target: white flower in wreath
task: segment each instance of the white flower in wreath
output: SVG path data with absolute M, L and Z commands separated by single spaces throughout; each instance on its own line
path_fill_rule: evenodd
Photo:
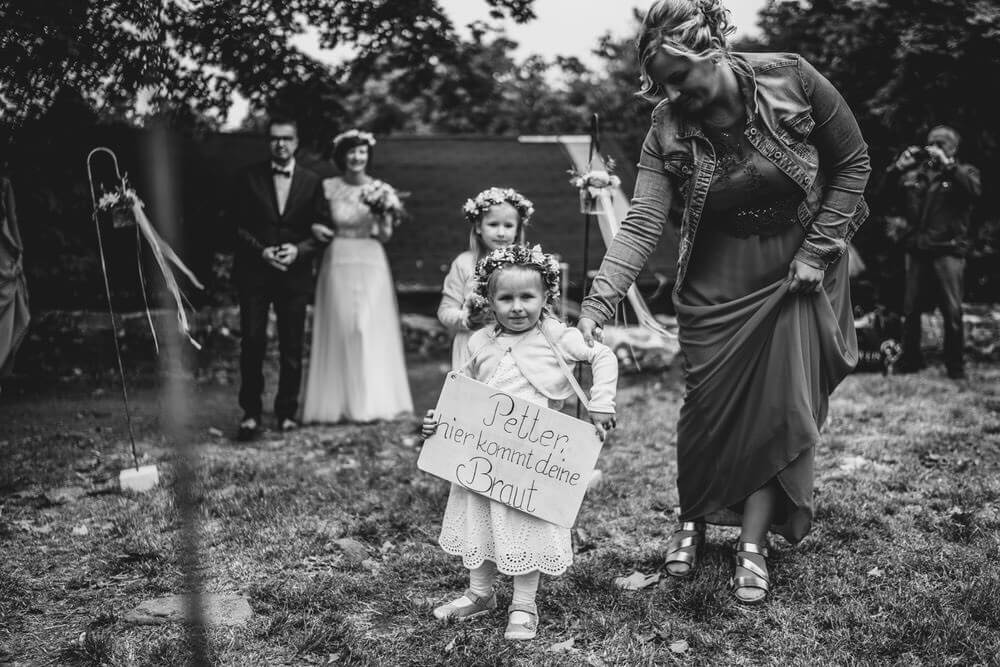
M 356 139 L 364 142 L 370 147 L 374 147 L 377 143 L 375 138 L 372 133 L 355 129 L 351 129 L 335 136 L 332 141 L 334 147 L 338 146 L 343 141 L 346 139 Z

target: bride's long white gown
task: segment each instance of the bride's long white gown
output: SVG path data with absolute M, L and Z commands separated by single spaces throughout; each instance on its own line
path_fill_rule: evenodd
M 338 177 L 323 181 L 336 236 L 323 255 L 319 271 L 313 315 L 311 351 L 305 389 L 302 418 L 304 422 L 334 423 L 341 421 L 361 422 L 393 418 L 412 411 L 395 291 L 386 256 L 381 243 L 371 235 L 376 220 L 360 197 L 361 186 L 349 184 Z

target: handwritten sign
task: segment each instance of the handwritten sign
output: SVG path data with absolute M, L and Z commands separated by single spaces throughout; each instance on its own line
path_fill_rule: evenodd
M 602 444 L 592 424 L 500 391 L 480 382 L 453 372 L 448 375 L 436 408 L 440 421 L 434 434 L 425 441 L 418 462 L 420 469 L 503 504 L 564 527 L 573 526 Z

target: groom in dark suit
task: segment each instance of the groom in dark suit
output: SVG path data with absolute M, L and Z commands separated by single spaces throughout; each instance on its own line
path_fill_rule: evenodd
M 239 295 L 242 335 L 240 365 L 241 381 L 239 401 L 244 413 L 237 435 L 238 440 L 251 440 L 261 429 L 262 395 L 264 387 L 263 364 L 267 341 L 266 333 L 270 306 L 275 308 L 279 346 L 279 380 L 274 410 L 278 426 L 283 432 L 295 429 L 301 378 L 306 306 L 312 298 L 314 286 L 314 258 L 323 245 L 311 235 L 311 226 L 317 223 L 329 225 L 329 211 L 318 174 L 296 164 L 295 153 L 298 146 L 297 124 L 291 119 L 272 118 L 268 127 L 271 160 L 250 166 L 239 175 L 230 212 L 237 236 L 234 273 Z

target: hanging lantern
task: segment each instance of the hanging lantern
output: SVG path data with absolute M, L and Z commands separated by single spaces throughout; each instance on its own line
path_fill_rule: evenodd
M 579 189 L 579 195 L 580 213 L 589 215 L 598 213 L 598 206 L 597 197 L 591 194 L 590 188 L 584 187 Z
M 128 184 L 127 175 L 119 175 L 117 184 L 110 190 L 104 190 L 99 198 L 95 199 L 95 211 L 99 218 L 105 225 L 115 229 L 135 227 L 137 222 L 134 210 L 138 200 L 137 194 Z

